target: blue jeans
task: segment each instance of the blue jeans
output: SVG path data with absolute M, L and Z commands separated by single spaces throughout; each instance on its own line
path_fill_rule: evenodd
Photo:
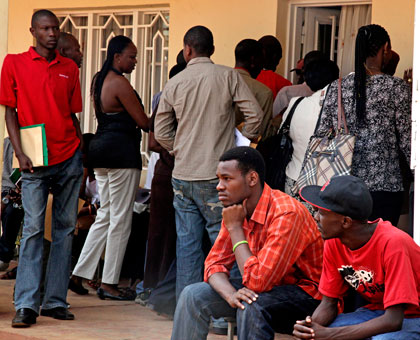
M 177 238 L 176 245 L 177 267 L 176 290 L 176 295 L 178 299 L 183 289 L 190 284 L 203 281 L 203 273 L 204 255 L 202 249 L 202 242 L 204 230 L 207 230 L 211 243 L 213 244 L 218 235 L 221 225 L 223 204 L 218 200 L 218 192 L 216 188 L 218 183 L 218 179 L 203 181 L 185 181 L 172 178 L 172 182 L 174 193 L 174 202 Z
M 377 335 L 370 338 L 367 340 L 415 340 L 420 339 L 420 318 L 405 318 L 403 322 L 402 329 L 399 331 L 386 333 Z M 373 311 L 362 307 L 351 313 L 344 313 L 337 316 L 337 317 L 329 327 L 335 327 L 348 326 L 362 323 L 378 317 L 384 314 L 384 310 L 377 310 Z
M 83 173 L 81 153 L 78 149 L 71 158 L 56 165 L 40 168 L 35 168 L 33 173 L 26 172 L 22 173 L 22 202 L 25 213 L 15 291 L 15 309 L 29 308 L 38 313 L 40 305 L 40 284 L 42 273 L 42 264 L 44 229 L 45 214 L 49 191 L 53 194 L 52 217 L 52 241 L 45 279 L 45 294 L 42 304 L 43 309 L 49 309 L 57 307 L 67 307 L 66 300 L 70 270 L 71 252 L 73 233 L 76 223 L 78 196 Z
M 236 317 L 238 332 L 238 340 L 274 340 L 274 332 L 291 333 L 296 320 L 304 319 L 307 315 L 311 315 L 320 302 L 314 299 L 300 288 L 294 285 L 276 286 L 271 291 L 260 293 L 258 299 L 250 305 L 244 302 L 245 310 L 232 308 L 210 285 L 204 282 L 200 282 L 189 286 L 184 289 L 179 299 L 175 313 L 171 340 L 178 340 L 192 339 L 197 340 L 205 340 L 208 334 L 210 317 Z M 237 289 L 243 287 L 240 279 L 230 279 L 231 284 Z

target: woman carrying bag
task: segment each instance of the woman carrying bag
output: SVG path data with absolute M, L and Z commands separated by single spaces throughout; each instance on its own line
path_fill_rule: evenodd
M 349 132 L 356 137 L 351 168 L 351 174 L 362 179 L 366 183 L 373 198 L 373 210 L 369 220 L 380 218 L 390 221 L 393 225 L 397 225 L 400 214 L 403 194 L 403 184 L 399 160 L 399 153 L 403 154 L 409 164 L 410 159 L 411 127 L 411 91 L 409 87 L 402 79 L 385 74 L 384 69 L 391 58 L 391 43 L 389 35 L 384 28 L 378 25 L 368 25 L 360 28 L 356 40 L 355 63 L 355 72 L 348 75 L 342 79 L 342 102 Z M 337 126 L 338 81 L 334 81 L 331 85 L 325 99 L 318 127 L 313 137 L 321 137 L 327 135 L 330 130 Z

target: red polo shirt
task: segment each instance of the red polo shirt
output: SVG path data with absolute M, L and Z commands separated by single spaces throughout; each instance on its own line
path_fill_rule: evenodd
M 256 79 L 271 89 L 273 93 L 273 98 L 275 98 L 277 94 L 283 87 L 292 85 L 292 83 L 288 80 L 280 75 L 276 73 L 271 70 L 262 70 Z
M 40 56 L 32 46 L 27 52 L 16 54 L 8 54 L 4 60 L 1 74 L 0 87 L 0 104 L 17 109 L 19 126 L 21 127 L 44 123 L 45 125 L 48 151 L 48 165 L 54 165 L 71 158 L 81 142 L 78 137 L 70 113 L 82 112 L 82 102 L 78 68 L 72 60 L 61 56 L 56 50 L 56 58 L 49 63 L 45 58 Z

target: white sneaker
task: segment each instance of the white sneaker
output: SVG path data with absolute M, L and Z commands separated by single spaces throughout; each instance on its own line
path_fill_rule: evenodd
M 4 262 L 0 260 L 0 271 L 6 271 L 8 269 L 9 265 L 9 263 Z

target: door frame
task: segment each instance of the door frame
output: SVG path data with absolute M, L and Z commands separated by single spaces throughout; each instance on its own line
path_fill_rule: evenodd
M 284 67 L 284 74 L 288 75 L 290 70 L 295 67 L 294 62 L 296 58 L 296 52 L 294 46 L 294 42 L 296 41 L 296 37 L 301 33 L 301 28 L 297 28 L 296 24 L 298 21 L 298 16 L 301 15 L 299 8 L 306 7 L 328 7 L 332 6 L 355 5 L 371 5 L 373 0 L 343 0 L 339 1 L 335 0 L 290 0 L 288 6 L 287 16 L 286 45 L 286 51 Z

